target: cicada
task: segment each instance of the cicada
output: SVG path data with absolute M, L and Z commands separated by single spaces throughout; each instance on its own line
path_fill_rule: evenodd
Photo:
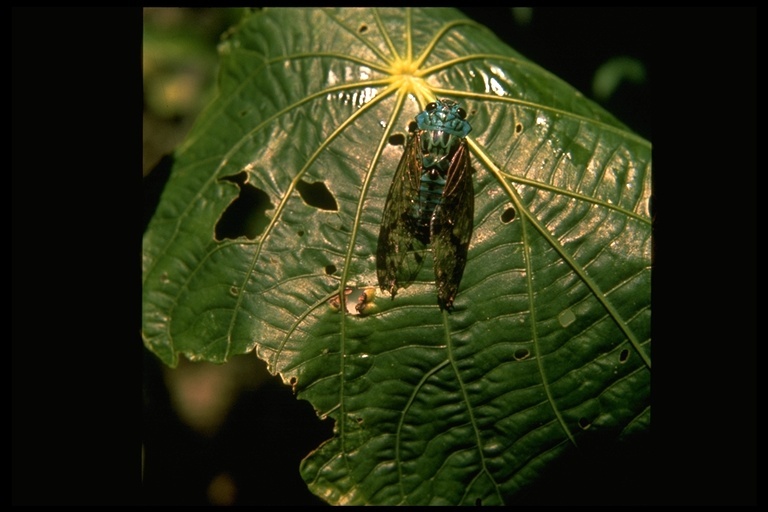
M 473 227 L 474 195 L 470 158 L 466 137 L 471 130 L 466 111 L 452 100 L 442 99 L 428 104 L 410 125 L 409 134 L 404 153 L 398 165 L 384 208 L 377 247 L 377 275 L 380 287 L 394 298 L 399 288 L 411 284 L 422 265 L 426 248 L 431 245 L 439 309 L 451 311 L 463 274 Z

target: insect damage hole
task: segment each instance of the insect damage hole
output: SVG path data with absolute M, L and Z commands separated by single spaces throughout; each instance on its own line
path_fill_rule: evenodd
M 266 211 L 274 207 L 270 201 L 268 194 L 247 182 L 247 172 L 241 172 L 235 175 L 221 178 L 221 180 L 237 184 L 240 189 L 237 199 L 230 204 L 221 216 L 215 227 L 215 240 L 232 239 L 244 237 L 252 240 L 262 233 L 268 224 L 269 219 L 266 215 Z
M 395 133 L 389 137 L 388 142 L 390 145 L 397 146 L 402 146 L 405 144 L 406 138 L 404 134 L 400 133 Z
M 530 351 L 527 349 L 522 348 L 516 350 L 513 355 L 514 359 L 519 361 L 527 359 L 530 357 Z
M 509 207 L 502 213 L 501 218 L 502 223 L 506 224 L 512 221 L 516 216 L 516 212 L 514 208 L 513 207 Z
M 338 205 L 333 195 L 323 182 L 318 182 L 310 183 L 300 180 L 296 188 L 302 199 L 308 205 L 322 210 L 331 211 L 338 211 Z
M 294 376 L 293 376 L 289 379 L 289 383 L 292 389 L 292 391 L 295 395 L 298 382 L 298 378 Z
M 331 264 L 324 266 L 324 270 L 327 275 L 331 275 L 335 273 L 337 271 L 337 267 L 335 265 Z
M 619 362 L 623 364 L 624 362 L 625 364 L 628 359 L 629 355 L 629 350 L 625 348 L 620 352 L 619 357 Z
M 368 27 L 365 23 L 361 23 L 359 27 L 358 28 L 358 32 L 359 34 L 363 34 L 367 32 L 368 31 Z

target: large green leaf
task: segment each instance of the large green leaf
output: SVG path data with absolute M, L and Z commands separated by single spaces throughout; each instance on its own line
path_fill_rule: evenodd
M 650 349 L 651 145 L 566 84 L 502 44 L 492 33 L 453 10 L 365 9 L 311 10 L 264 10 L 246 18 L 221 46 L 220 92 L 177 153 L 175 167 L 143 243 L 143 334 L 146 346 L 172 367 L 179 356 L 221 362 L 252 349 L 323 416 L 335 420 L 335 436 L 306 458 L 301 472 L 313 491 L 333 504 L 500 504 L 534 480 L 548 464 L 582 441 L 606 432 L 618 438 L 649 425 Z M 430 263 L 425 264 L 416 282 L 391 299 L 379 290 L 359 316 L 353 306 L 362 291 L 377 286 L 375 266 L 376 241 L 385 198 L 402 151 L 401 143 L 409 121 L 434 97 L 454 98 L 469 112 L 475 191 L 475 226 L 468 261 L 453 313 L 439 311 Z M 220 228 L 239 196 L 257 188 L 266 200 L 254 235 L 226 238 Z

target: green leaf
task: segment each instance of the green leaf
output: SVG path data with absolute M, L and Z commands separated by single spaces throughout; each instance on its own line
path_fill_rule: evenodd
M 531 483 L 566 451 L 598 435 L 621 436 L 646 429 L 649 422 L 650 354 L 651 146 L 574 89 L 502 44 L 491 32 L 452 9 L 265 9 L 246 18 L 222 44 L 219 93 L 176 154 L 175 168 L 143 241 L 143 334 L 146 346 L 172 367 L 179 356 L 221 362 L 252 349 L 323 416 L 335 420 L 335 436 L 306 458 L 300 471 L 315 494 L 334 504 L 500 504 Z M 401 139 L 413 117 L 437 96 L 461 102 L 473 127 L 468 139 L 475 171 L 475 225 L 466 268 L 452 314 L 439 311 L 429 260 L 411 287 L 400 290 L 394 300 L 379 290 L 374 266 L 378 231 L 386 195 L 402 152 Z M 239 228 L 245 236 L 225 235 L 224 222 L 247 193 L 259 198 L 251 227 Z

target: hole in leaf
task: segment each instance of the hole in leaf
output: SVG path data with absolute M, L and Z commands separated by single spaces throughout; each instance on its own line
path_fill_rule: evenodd
M 298 230 L 297 233 L 298 236 L 300 237 L 304 236 L 305 232 L 302 230 Z
M 523 128 L 523 127 L 522 123 L 517 122 L 515 126 L 515 133 L 518 134 L 522 132 Z
M 519 349 L 514 352 L 513 357 L 518 361 L 527 359 L 530 355 L 530 351 L 527 349 Z
M 591 426 L 591 422 L 585 418 L 579 418 L 578 423 L 579 427 L 584 430 L 588 429 Z
M 628 359 L 629 355 L 629 351 L 628 349 L 624 349 L 620 352 L 619 357 L 619 362 L 621 363 L 625 363 Z
M 368 31 L 368 26 L 364 23 L 363 23 L 359 26 L 358 31 L 359 34 L 363 34 Z
M 400 133 L 396 133 L 396 134 L 391 135 L 388 140 L 388 144 L 395 146 L 401 146 L 405 144 L 405 142 L 406 138 L 404 134 Z
M 330 275 L 336 272 L 337 269 L 335 265 L 331 264 L 327 265 L 326 265 L 324 269 L 326 274 Z
M 501 221 L 504 223 L 508 223 L 512 221 L 515 217 L 516 216 L 516 212 L 514 208 L 513 207 L 509 207 L 502 213 L 501 217 Z
M 215 227 L 215 236 L 217 240 L 227 239 L 235 239 L 243 236 L 249 239 L 254 239 L 263 232 L 270 220 L 264 212 L 274 207 L 269 200 L 268 194 L 246 182 L 248 175 L 244 172 L 221 179 L 235 183 L 240 187 L 240 193 L 238 197 L 224 212 Z
M 296 187 L 302 199 L 307 205 L 315 207 L 319 209 L 330 211 L 338 211 L 338 206 L 334 197 L 323 182 L 315 182 L 311 184 L 301 180 Z

